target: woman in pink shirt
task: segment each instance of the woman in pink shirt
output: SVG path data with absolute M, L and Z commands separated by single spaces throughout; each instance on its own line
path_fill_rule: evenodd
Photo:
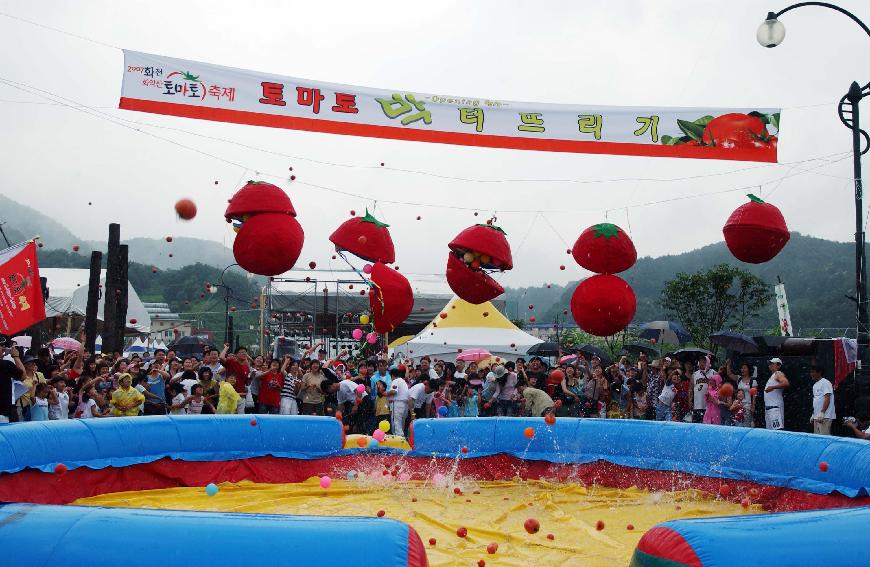
M 722 382 L 721 374 L 716 373 L 712 377 L 708 386 L 708 390 L 706 394 L 707 406 L 702 423 L 709 424 L 721 425 L 721 420 L 718 402 L 718 390 Z

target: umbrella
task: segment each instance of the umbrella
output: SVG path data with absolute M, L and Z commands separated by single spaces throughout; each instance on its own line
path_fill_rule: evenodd
M 51 341 L 50 345 L 54 348 L 58 349 L 71 350 L 77 350 L 81 347 L 81 343 L 77 340 L 70 337 L 61 337 L 55 339 Z
M 639 335 L 640 338 L 651 340 L 655 340 L 660 343 L 677 344 L 684 344 L 689 341 L 690 336 L 687 330 L 678 323 L 669 321 L 653 321 L 642 326 Z
M 580 352 L 590 357 L 595 356 L 599 358 L 603 366 L 609 366 L 612 362 L 610 355 L 600 348 L 594 345 L 589 344 L 585 344 L 580 347 L 574 349 L 575 351 Z
M 711 352 L 707 350 L 699 348 L 684 348 L 673 352 L 670 356 L 682 362 L 685 361 L 694 361 L 704 357 L 705 356 L 712 356 Z
M 728 331 L 719 331 L 711 335 L 711 339 L 712 343 L 722 347 L 727 350 L 742 354 L 757 353 L 759 349 L 757 343 L 750 337 L 740 333 Z
M 534 345 L 527 350 L 527 354 L 537 356 L 545 357 L 558 356 L 561 350 L 558 344 L 554 342 L 543 342 Z
M 211 350 L 216 347 L 203 338 L 196 336 L 185 336 L 171 343 L 167 348 L 170 349 L 175 350 L 177 355 L 184 357 L 195 356 L 200 358 L 203 354 L 204 349 L 207 345 Z
M 648 345 L 639 344 L 635 343 L 631 343 L 624 346 L 620 351 L 620 355 L 627 355 L 636 356 L 642 353 L 646 353 L 648 357 L 658 357 L 659 353 L 657 349 Z
M 456 358 L 456 360 L 462 360 L 468 362 L 478 362 L 491 356 L 491 353 L 485 349 L 479 348 L 473 348 L 471 349 L 464 349 Z
M 577 356 L 573 354 L 569 354 L 571 355 L 566 355 L 562 357 L 559 359 L 559 363 L 568 363 L 577 359 Z

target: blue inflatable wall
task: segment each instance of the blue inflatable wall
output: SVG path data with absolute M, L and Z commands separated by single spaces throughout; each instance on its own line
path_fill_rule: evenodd
M 601 460 L 616 464 L 644 469 L 684 472 L 704 476 L 744 480 L 820 494 L 827 494 L 836 491 L 850 497 L 865 496 L 870 492 L 870 444 L 862 440 L 760 429 L 634 420 L 612 420 L 560 418 L 550 427 L 540 418 L 457 418 L 419 420 L 414 422 L 414 455 L 456 457 L 463 446 L 469 449 L 467 457 L 507 454 L 523 459 L 567 463 L 586 463 Z M 523 435 L 526 427 L 535 428 L 535 436 L 531 441 Z M 828 472 L 820 472 L 819 465 L 823 460 L 829 464 Z
M 285 566 L 332 567 L 343 564 L 359 566 L 423 566 L 418 556 L 423 544 L 409 547 L 409 542 L 418 537 L 404 523 L 384 518 L 294 516 L 153 510 L 135 510 L 112 508 L 18 504 L 0 505 L 0 554 L 2 565 L 43 566 L 104 564 L 140 567 L 195 565 L 216 566 Z
M 64 463 L 71 469 L 83 466 L 98 469 L 111 466 L 118 467 L 150 462 L 163 458 L 192 461 L 213 461 L 239 459 L 269 455 L 278 457 L 312 459 L 334 455 L 342 449 L 342 425 L 337 419 L 324 417 L 258 415 L 253 426 L 251 416 L 237 415 L 171 416 L 69 420 L 19 423 L 0 427 L 0 472 L 15 472 L 29 467 L 51 473 L 56 463 Z

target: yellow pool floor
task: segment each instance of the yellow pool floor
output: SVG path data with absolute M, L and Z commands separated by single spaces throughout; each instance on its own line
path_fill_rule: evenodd
M 541 481 L 462 481 L 437 488 L 428 483 L 364 478 L 350 480 L 333 480 L 330 488 L 322 489 L 317 478 L 294 484 L 222 483 L 216 496 L 208 496 L 203 487 L 179 488 L 109 494 L 76 500 L 73 504 L 125 507 L 280 514 L 374 516 L 382 509 L 387 517 L 410 523 L 420 534 L 432 567 L 463 566 L 475 567 L 482 558 L 487 567 L 510 566 L 627 566 L 633 550 L 644 531 L 661 522 L 671 519 L 761 513 L 760 507 L 742 508 L 739 504 L 713 499 L 696 491 L 652 492 L 635 488 L 621 489 Z M 532 536 L 524 530 L 524 521 L 534 517 L 540 524 L 540 531 Z M 499 544 L 496 554 L 488 554 L 486 546 L 491 543 Z M 455 532 L 462 526 L 468 529 L 467 537 L 459 538 Z M 597 530 L 598 521 L 604 522 L 603 529 Z M 429 544 L 430 538 L 436 538 L 435 546 Z

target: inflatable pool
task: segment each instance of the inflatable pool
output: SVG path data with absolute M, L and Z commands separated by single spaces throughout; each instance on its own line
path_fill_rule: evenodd
M 347 450 L 340 422 L 331 418 L 258 416 L 158 416 L 18 424 L 0 427 L 0 502 L 0 537 L 8 564 L 55 565 L 59 560 L 81 563 L 112 542 L 122 545 L 125 566 L 152 566 L 158 557 L 166 565 L 332 565 L 350 559 L 357 565 L 470 565 L 475 557 L 489 566 L 529 564 L 528 556 L 558 564 L 614 564 L 613 556 L 637 566 L 767 564 L 863 564 L 863 529 L 870 517 L 870 444 L 857 440 L 751 429 L 640 421 L 559 419 L 549 426 L 542 419 L 496 418 L 418 420 L 413 426 L 410 451 L 397 446 Z M 614 553 L 611 558 L 579 559 L 578 549 Z M 327 474 L 335 480 L 326 490 L 309 479 Z M 540 520 L 540 530 L 523 530 L 522 518 Z M 214 482 L 221 490 L 209 498 L 203 488 Z M 140 537 L 159 532 L 178 537 Z

